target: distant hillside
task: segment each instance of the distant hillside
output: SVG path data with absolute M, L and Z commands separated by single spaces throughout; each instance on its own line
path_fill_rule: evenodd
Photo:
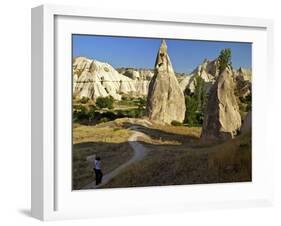
M 87 57 L 77 57 L 73 59 L 73 91 L 74 97 L 80 98 L 87 97 L 94 100 L 100 96 L 105 97 L 111 95 L 114 99 L 121 100 L 122 94 L 126 94 L 134 96 L 146 96 L 148 92 L 148 86 L 154 74 L 154 69 L 132 68 L 113 68 L 110 64 L 86 58 Z M 205 89 L 208 91 L 218 76 L 218 60 L 216 59 L 211 61 L 206 59 L 189 74 L 185 73 L 179 73 L 175 72 L 178 81 L 183 92 L 193 92 L 196 84 L 196 77 L 199 76 L 205 81 Z M 233 70 L 234 74 L 241 87 L 240 88 L 245 90 L 245 86 L 250 86 L 252 74 L 250 69 L 240 68 L 237 70 Z

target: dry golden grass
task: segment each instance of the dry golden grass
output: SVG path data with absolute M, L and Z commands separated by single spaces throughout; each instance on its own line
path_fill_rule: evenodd
M 94 179 L 86 161 L 86 157 L 93 154 L 97 154 L 101 156 L 103 163 L 103 167 L 104 173 L 109 172 L 128 160 L 132 157 L 132 151 L 127 141 L 134 129 L 142 132 L 148 136 L 139 137 L 139 142 L 149 149 L 148 155 L 144 159 L 129 166 L 116 177 L 103 187 L 109 188 L 120 187 L 149 186 L 174 185 L 186 184 L 213 183 L 247 181 L 251 181 L 251 134 L 244 135 L 222 143 L 204 144 L 200 142 L 201 128 L 193 127 L 161 125 L 151 124 L 149 127 L 145 119 L 133 119 L 123 118 L 117 120 L 92 126 L 74 125 L 73 133 L 74 137 L 73 164 L 74 188 L 79 189 Z
M 74 144 L 84 142 L 92 142 L 90 141 L 98 142 L 102 142 L 117 143 L 126 142 L 130 136 L 131 135 L 131 131 L 129 129 L 125 129 L 118 126 L 114 124 L 106 123 L 101 123 L 100 125 L 94 126 L 79 125 L 79 127 L 76 123 L 73 128 L 73 142 Z
M 251 134 L 240 136 L 233 140 L 228 141 L 210 146 L 199 145 L 200 141 L 197 140 L 198 145 L 185 143 L 168 145 L 159 143 L 157 144 L 148 140 L 143 141 L 143 145 L 152 150 L 146 158 L 140 162 L 133 164 L 125 171 L 105 186 L 106 188 L 119 187 L 152 186 L 189 184 L 208 183 L 236 182 L 247 181 L 251 181 Z
M 152 128 L 158 129 L 165 132 L 172 133 L 180 135 L 187 135 L 195 138 L 199 138 L 201 133 L 202 128 L 200 127 L 193 127 L 181 126 L 163 125 L 153 125 Z
M 131 134 L 131 130 L 122 128 L 118 123 L 112 123 L 103 123 L 96 126 L 89 126 L 74 124 L 73 129 L 73 162 L 72 166 L 73 174 L 73 189 L 81 189 L 82 187 L 95 180 L 92 170 L 89 164 L 86 160 L 88 156 L 95 154 L 100 156 L 102 161 L 102 169 L 104 174 L 105 174 L 113 170 L 131 158 L 133 153 L 131 148 L 127 141 Z
M 241 135 L 235 139 L 226 142 L 219 145 L 213 146 L 215 147 L 210 148 L 208 160 L 208 169 L 216 169 L 219 175 L 218 175 L 220 179 L 227 182 L 240 181 L 251 181 L 252 175 L 252 154 L 251 147 L 252 149 L 251 140 L 251 134 L 244 134 L 246 135 Z

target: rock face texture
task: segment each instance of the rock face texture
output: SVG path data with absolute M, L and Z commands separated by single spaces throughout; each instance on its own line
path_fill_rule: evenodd
M 245 98 L 247 96 L 251 93 L 251 84 L 252 86 L 251 79 L 251 71 L 241 68 L 240 68 L 236 71 L 234 71 L 235 85 L 236 85 L 235 90 L 235 94 L 237 97 L 241 97 Z
M 241 127 L 241 133 L 244 133 L 242 134 L 250 132 L 252 128 L 252 113 L 250 110 L 247 114 Z
M 238 76 L 242 77 L 241 79 L 245 81 L 251 81 L 252 79 L 252 73 L 250 69 L 246 69 L 241 67 L 237 70 L 235 70 L 235 75 Z
M 185 115 L 185 109 L 186 111 L 184 95 L 179 85 L 176 77 L 169 57 L 167 51 L 167 46 L 164 40 L 163 40 L 157 55 L 155 66 L 155 70 L 154 75 L 149 85 L 148 95 L 147 100 L 147 114 L 150 120 L 159 123 L 166 123 L 170 124 L 174 120 L 179 122 L 183 122 Z
M 193 93 L 195 89 L 196 83 L 196 77 L 198 76 L 202 78 L 205 83 L 205 89 L 208 91 L 215 81 L 218 76 L 219 70 L 219 64 L 217 59 L 210 61 L 206 59 L 200 65 L 193 70 L 189 76 L 187 76 L 180 82 L 180 86 L 183 92 L 187 91 L 191 93 Z
M 133 96 L 146 96 L 148 91 L 149 80 L 139 79 L 133 79 L 121 74 L 110 65 L 110 64 L 93 60 L 88 59 L 84 57 L 78 57 L 73 60 L 73 92 L 74 96 L 79 98 L 86 97 L 94 100 L 99 97 L 105 97 L 111 95 L 114 99 L 121 100 L 121 94 L 129 94 Z
M 148 69 L 144 69 L 126 68 L 120 68 L 116 69 L 119 73 L 124 75 L 128 77 L 133 80 L 134 80 L 135 84 L 135 90 L 136 88 L 135 95 L 142 96 L 147 96 L 149 84 L 153 76 L 153 71 Z
M 144 69 L 126 68 L 117 68 L 116 70 L 121 74 L 122 74 L 134 80 L 146 80 L 150 81 L 153 76 L 153 70 L 148 69 Z
M 195 88 L 196 84 L 196 77 L 201 77 L 205 83 L 204 88 L 206 92 L 209 92 L 211 87 L 215 82 L 219 75 L 219 63 L 217 59 L 212 60 L 212 61 L 205 59 L 202 63 L 195 68 L 191 73 L 182 80 L 180 82 L 180 86 L 183 92 L 190 93 L 194 93 Z M 237 93 L 239 97 L 242 96 L 246 96 L 249 94 L 251 87 L 251 74 L 252 76 L 251 70 L 242 68 L 237 69 L 239 70 L 232 70 L 235 78 L 236 88 Z
M 241 126 L 241 117 L 239 112 L 239 108 L 234 92 L 235 87 L 233 71 L 227 67 L 219 76 L 214 84 L 210 89 L 209 96 L 204 118 L 201 137 L 202 141 L 215 140 L 225 140 L 234 137 L 237 133 Z

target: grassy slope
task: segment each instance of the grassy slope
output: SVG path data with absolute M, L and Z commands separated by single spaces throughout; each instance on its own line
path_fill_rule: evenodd
M 211 146 L 205 146 L 199 142 L 200 128 L 175 127 L 171 126 L 154 126 L 153 129 L 142 128 L 143 132 L 149 135 L 152 139 L 142 141 L 143 145 L 149 148 L 151 151 L 145 159 L 132 165 L 120 175 L 105 185 L 106 188 L 117 187 L 150 186 L 185 184 L 210 183 L 247 181 L 251 181 L 251 134 L 244 135 L 220 144 L 215 144 Z
M 73 188 L 78 189 L 91 182 L 94 178 L 85 157 L 93 154 L 97 154 L 101 156 L 103 165 L 103 172 L 106 173 L 111 171 L 132 157 L 132 151 L 127 141 L 132 133 L 129 129 L 132 125 L 138 125 L 138 131 L 141 131 L 149 137 L 142 137 L 139 141 L 150 150 L 145 159 L 128 167 L 115 178 L 105 185 L 106 188 L 119 187 L 148 186 L 185 184 L 208 183 L 246 181 L 251 181 L 251 134 L 241 136 L 223 143 L 210 145 L 200 144 L 199 137 L 201 132 L 201 128 L 192 128 L 181 126 L 168 126 L 154 125 L 149 128 L 144 126 L 141 120 L 136 120 L 123 118 L 113 121 L 99 124 L 95 126 L 86 126 L 75 124 L 73 132 Z
M 73 189 L 79 189 L 89 183 L 95 179 L 89 164 L 86 160 L 87 156 L 95 154 L 100 156 L 102 160 L 103 173 L 109 172 L 116 168 L 123 163 L 127 161 L 131 158 L 133 153 L 127 141 L 131 134 L 131 132 L 127 129 L 122 128 L 118 123 L 108 122 L 110 123 L 103 123 L 96 126 L 87 126 L 75 124 L 73 130 Z

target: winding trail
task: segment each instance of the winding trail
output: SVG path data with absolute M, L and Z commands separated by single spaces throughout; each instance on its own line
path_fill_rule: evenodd
M 146 155 L 149 150 L 142 145 L 142 144 L 137 141 L 138 137 L 142 137 L 147 136 L 138 130 L 138 126 L 131 126 L 130 129 L 135 132 L 133 132 L 132 136 L 130 136 L 128 140 L 129 144 L 132 148 L 134 153 L 132 158 L 128 161 L 118 167 L 114 170 L 108 173 L 103 176 L 102 183 L 98 185 L 94 184 L 97 183 L 94 181 L 82 188 L 83 189 L 91 189 L 98 188 L 105 185 L 106 184 L 112 179 L 118 175 L 123 169 L 134 163 L 143 159 Z

